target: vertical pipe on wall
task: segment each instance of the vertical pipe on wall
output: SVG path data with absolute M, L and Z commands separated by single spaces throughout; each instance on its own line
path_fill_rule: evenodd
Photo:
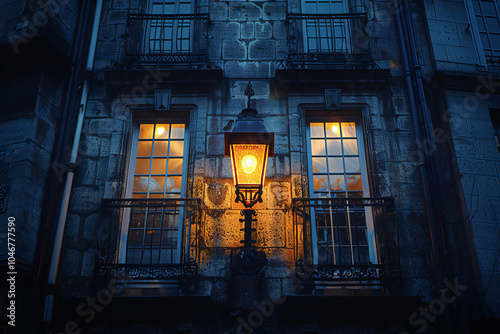
M 420 72 L 417 61 L 410 16 L 406 8 L 405 0 L 394 0 L 394 7 L 396 10 L 396 21 L 400 43 L 405 79 L 407 88 L 414 131 L 417 143 L 421 146 L 425 141 L 434 144 L 432 134 L 432 125 L 426 114 L 427 108 L 422 86 L 415 79 L 415 69 L 420 77 Z M 432 246 L 432 257 L 434 269 L 436 277 L 436 284 L 439 286 L 443 285 L 445 278 L 444 265 L 442 257 L 444 253 L 443 248 L 442 231 L 439 227 L 434 215 L 436 211 L 433 204 L 431 182 L 436 183 L 428 173 L 427 164 L 430 160 L 419 147 L 418 151 L 418 168 L 420 176 L 424 198 L 426 216 L 429 226 L 429 230 Z M 445 320 L 445 329 L 447 333 L 452 333 L 452 326 L 449 313 L 447 308 L 445 308 L 444 316 Z
M 87 78 L 84 83 L 80 104 L 80 108 L 78 116 L 74 139 L 71 153 L 70 164 L 75 164 L 77 159 L 78 152 L 78 148 L 80 144 L 80 140 L 86 108 L 88 95 L 88 87 L 89 83 Z M 93 68 L 93 65 L 95 56 L 100 20 L 102 9 L 102 4 L 103 0 L 97 0 L 90 43 L 86 67 L 86 71 L 91 72 Z
M 66 221 L 74 174 L 73 172 L 69 172 L 66 177 L 66 181 L 57 226 L 56 233 L 47 282 L 49 286 L 53 286 L 56 281 L 60 259 Z M 76 164 L 85 113 L 88 96 L 89 82 L 87 78 L 83 84 L 82 94 L 80 99 L 79 110 L 75 132 L 69 164 L 73 166 Z M 87 59 L 86 71 L 91 72 L 93 68 L 93 64 L 95 56 L 99 27 L 102 10 L 103 0 L 97 0 L 95 9 L 91 37 Z M 48 322 L 52 320 L 53 298 L 53 294 L 49 293 L 46 297 L 44 311 L 44 321 Z

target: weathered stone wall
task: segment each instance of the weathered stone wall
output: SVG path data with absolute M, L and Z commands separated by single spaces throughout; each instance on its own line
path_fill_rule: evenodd
M 16 234 L 17 258 L 18 262 L 30 267 L 33 261 L 37 237 L 41 218 L 42 204 L 47 173 L 51 168 L 51 157 L 59 115 L 64 78 L 47 70 L 40 71 L 22 76 L 20 82 L 31 82 L 36 84 L 25 86 L 33 88 L 22 98 L 29 103 L 22 103 L 23 109 L 17 110 L 18 100 L 15 95 L 3 96 L 3 115 L 0 124 L 0 133 L 2 138 L 0 149 L 2 153 L 1 168 L 2 184 L 8 185 L 7 204 L 5 213 L 0 213 L 0 218 L 6 221 L 9 216 L 16 217 Z M 2 238 L 6 236 L 7 224 L 2 224 Z M 5 248 L 1 253 L 1 257 L 7 259 Z M 4 91 L 8 93 L 7 83 L 3 83 Z
M 494 132 L 489 113 L 489 108 L 497 108 L 500 102 L 500 97 L 492 95 L 488 100 L 483 101 L 475 108 L 471 108 L 465 102 L 474 97 L 473 92 L 446 91 L 446 102 L 450 119 L 450 123 L 456 157 L 455 163 L 460 174 L 460 178 L 466 210 L 471 225 L 484 292 L 489 306 L 498 317 L 500 310 L 500 279 L 498 249 L 498 238 L 500 231 L 500 155 L 497 149 Z

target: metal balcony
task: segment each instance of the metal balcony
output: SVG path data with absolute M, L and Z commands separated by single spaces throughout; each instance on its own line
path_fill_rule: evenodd
M 399 245 L 398 230 L 394 212 L 393 198 L 295 198 L 293 202 L 294 224 L 295 229 L 296 273 L 303 281 L 320 285 L 381 285 L 388 281 L 400 279 Z
M 370 49 L 370 41 L 368 37 L 363 31 L 367 23 L 367 14 L 350 14 L 287 14 L 287 26 L 289 54 L 285 62 L 287 68 L 373 68 L 374 64 Z
M 103 200 L 102 218 L 97 228 L 96 238 L 98 251 L 97 277 L 112 277 L 124 280 L 161 280 L 191 278 L 195 278 L 197 266 L 195 261 L 197 252 L 196 242 L 198 234 L 198 226 L 200 199 L 190 198 L 170 198 L 168 199 L 107 199 Z
M 128 25 L 129 37 L 127 41 L 126 52 L 124 59 L 124 65 L 130 67 L 139 67 L 156 66 L 174 68 L 206 68 L 208 64 L 207 47 L 207 42 L 209 18 L 208 14 L 177 14 L 173 15 L 161 14 L 138 14 L 130 13 L 128 19 Z

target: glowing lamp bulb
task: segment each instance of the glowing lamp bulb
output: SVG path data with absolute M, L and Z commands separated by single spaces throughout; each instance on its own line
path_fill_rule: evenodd
M 335 124 L 332 126 L 332 129 L 333 133 L 338 133 L 339 131 L 339 126 Z
M 165 128 L 163 127 L 158 127 L 157 129 L 157 133 L 158 135 L 162 135 L 165 131 Z
M 255 170 L 257 166 L 257 160 L 255 156 L 253 155 L 246 155 L 242 158 L 242 162 L 243 168 L 245 173 L 249 174 L 255 171 Z

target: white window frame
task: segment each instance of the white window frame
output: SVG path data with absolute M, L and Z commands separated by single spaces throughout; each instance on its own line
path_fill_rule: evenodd
M 171 121 L 171 122 L 167 119 L 152 121 L 148 120 L 136 122 L 133 124 L 132 135 L 132 143 L 130 149 L 128 169 L 127 171 L 125 197 L 131 199 L 133 190 L 136 161 L 139 139 L 139 130 L 141 124 L 185 124 L 183 161 L 182 172 L 182 179 L 181 183 L 180 196 L 184 197 L 186 192 L 186 188 L 189 158 L 189 140 L 190 136 L 189 131 L 189 122 Z M 117 263 L 127 263 L 127 246 L 130 221 L 130 208 L 124 208 L 120 234 Z M 182 251 L 181 247 L 184 228 L 184 207 L 179 207 L 179 219 L 177 241 L 177 250 L 174 263 L 180 263 Z
M 306 121 L 306 135 L 307 147 L 308 169 L 309 187 L 310 197 L 314 199 L 314 181 L 312 169 L 312 155 L 311 144 L 310 123 L 343 122 L 356 122 L 356 134 L 361 177 L 363 197 L 370 197 L 370 193 L 364 144 L 363 127 L 361 117 L 339 116 L 333 117 L 325 117 L 321 118 L 317 117 L 308 118 Z M 374 264 L 378 264 L 378 258 L 372 208 L 371 206 L 365 206 L 366 231 L 369 254 L 369 260 Z M 318 265 L 319 260 L 318 255 L 318 241 L 316 223 L 314 208 L 311 208 L 311 235 L 313 262 L 314 265 Z M 334 239 L 332 234 L 332 246 L 335 247 L 333 243 Z M 347 191 L 347 183 L 346 188 Z
M 487 63 L 485 54 L 480 35 L 479 30 L 477 23 L 476 16 L 472 2 L 472 0 L 465 0 L 465 4 L 466 10 L 470 25 L 472 29 L 472 34 L 478 60 L 481 66 L 487 67 Z M 498 13 L 500 13 L 500 4 L 499 0 L 493 0 L 495 5 Z M 484 28 L 488 29 L 487 27 Z

